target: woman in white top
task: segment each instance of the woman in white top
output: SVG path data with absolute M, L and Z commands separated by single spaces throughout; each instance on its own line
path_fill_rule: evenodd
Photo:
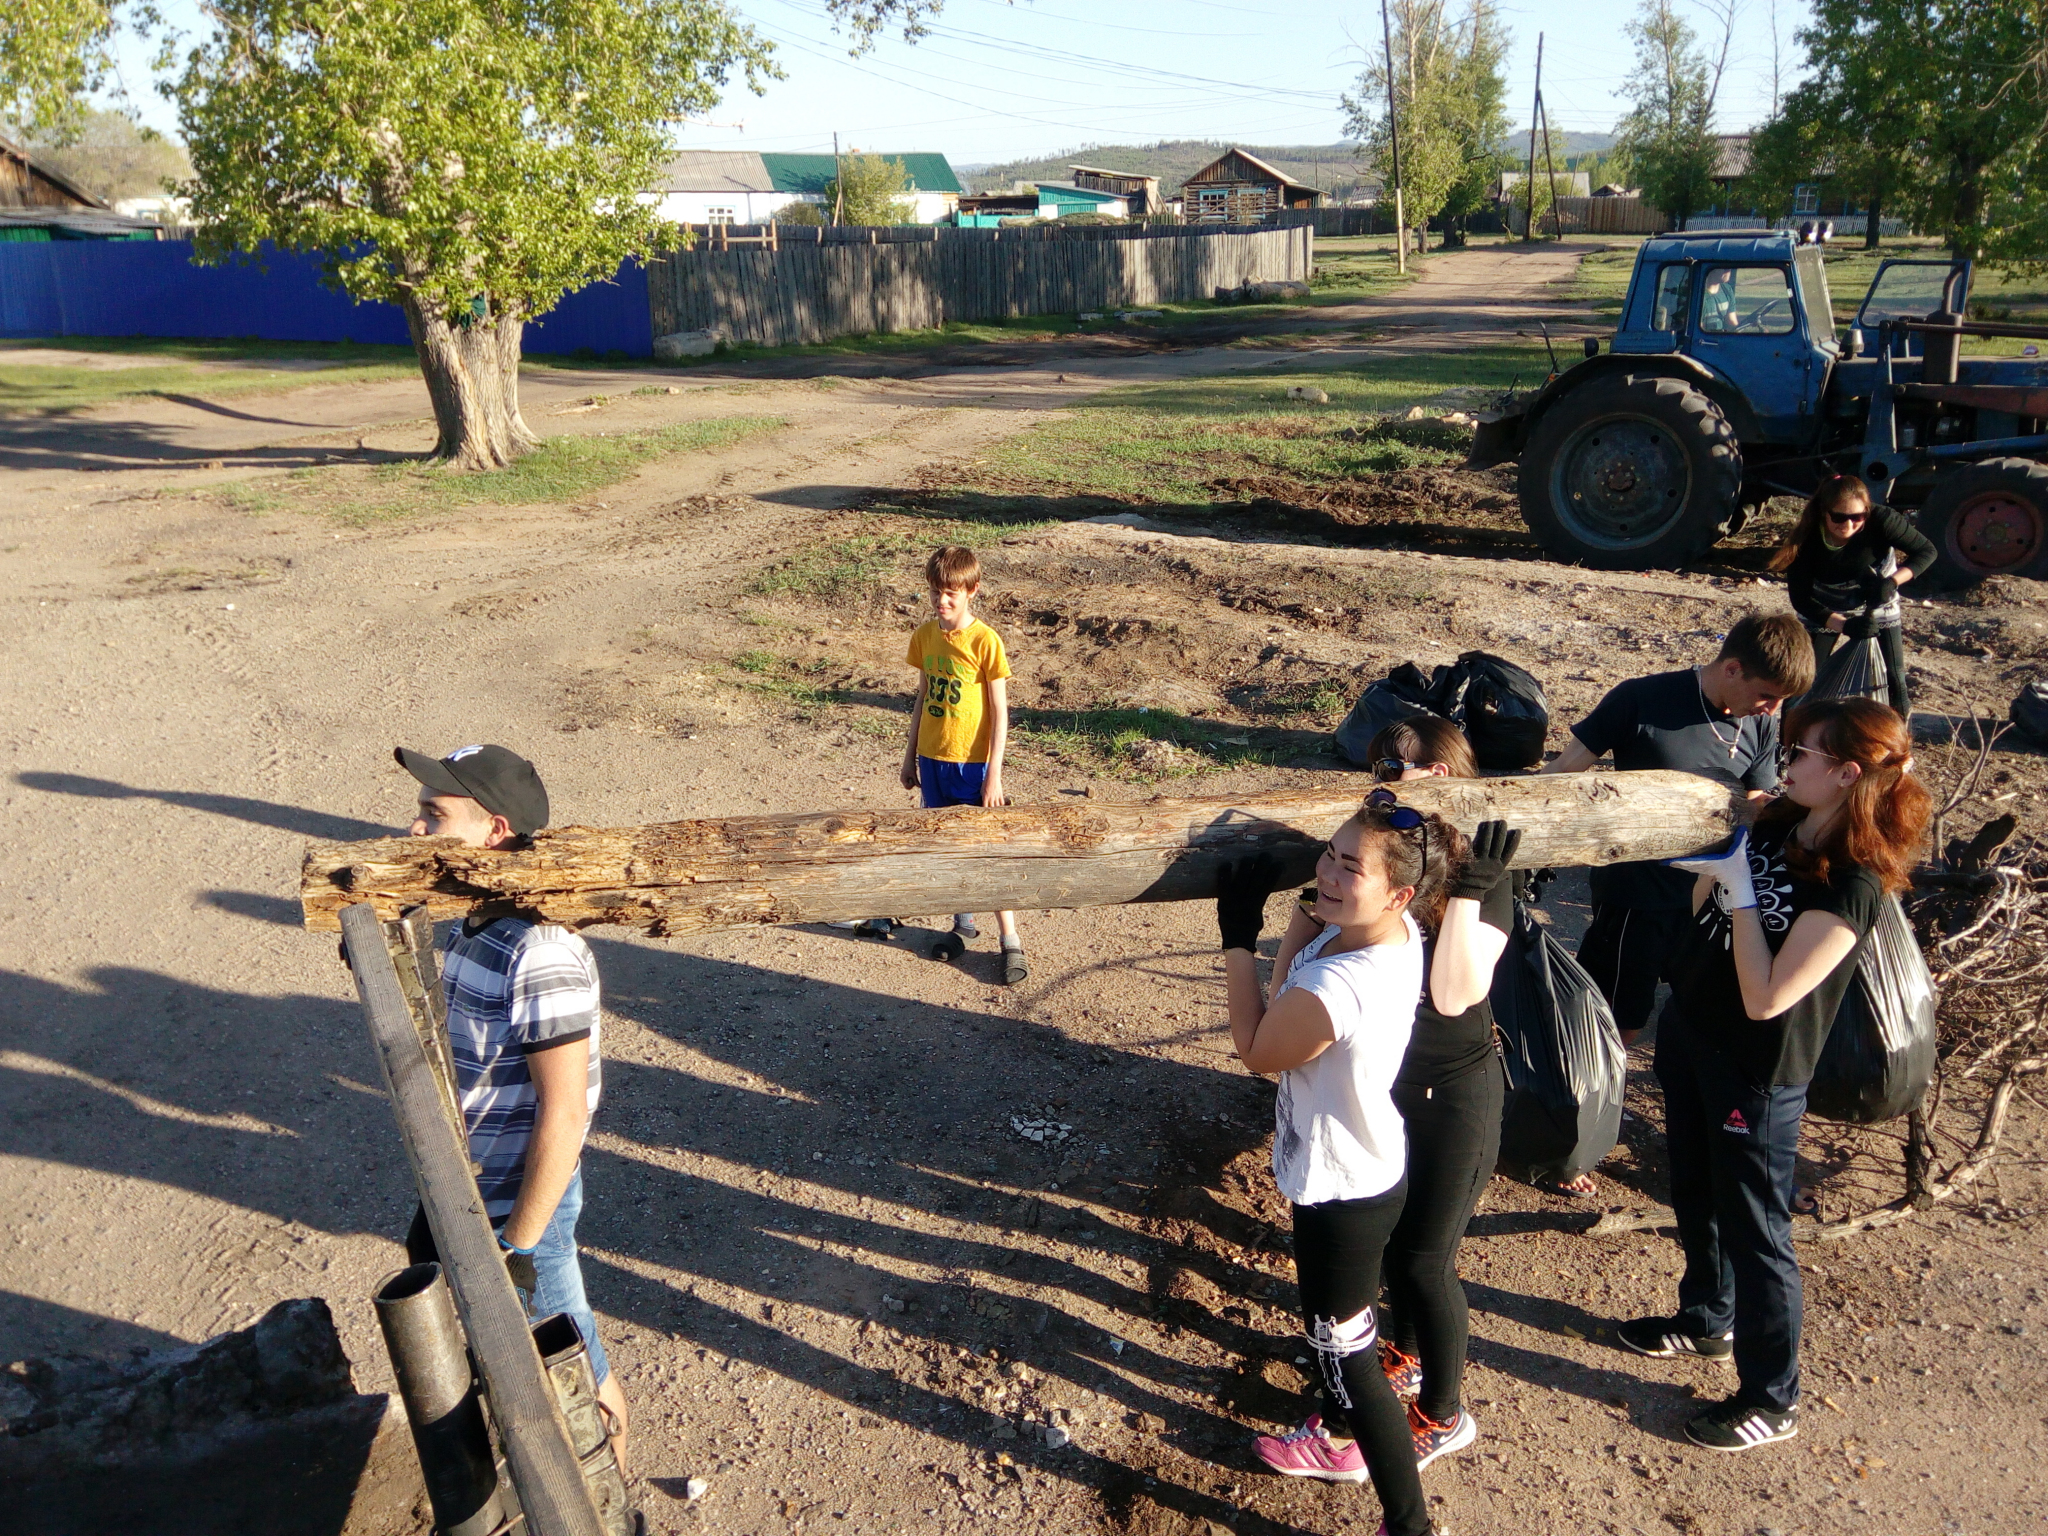
M 1294 1207 L 1294 1248 L 1306 1334 L 1320 1364 L 1325 1402 L 1344 1419 L 1335 1431 L 1316 1414 L 1287 1436 L 1259 1436 L 1255 1453 L 1274 1472 L 1340 1482 L 1373 1481 L 1381 1498 L 1386 1536 L 1424 1536 L 1431 1530 L 1407 1418 L 1377 1362 L 1375 1305 L 1381 1285 L 1381 1255 L 1405 1199 L 1405 1131 L 1390 1093 L 1405 1054 L 1423 984 L 1423 944 L 1410 907 L 1438 916 L 1462 839 L 1445 821 L 1399 805 L 1391 791 L 1379 790 L 1329 841 L 1318 861 L 1312 913 L 1298 908 L 1274 964 L 1283 981 L 1269 1005 L 1262 993 L 1254 955 L 1266 899 L 1279 873 L 1278 861 L 1258 860 L 1220 872 L 1218 904 L 1233 1044 L 1248 1069 L 1279 1075 L 1273 1166 L 1277 1183 Z

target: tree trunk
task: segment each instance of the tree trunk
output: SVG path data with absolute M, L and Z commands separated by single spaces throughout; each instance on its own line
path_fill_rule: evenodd
M 467 470 L 502 468 L 539 441 L 523 423 L 518 404 L 518 370 L 523 322 L 516 310 L 494 315 L 445 317 L 408 294 L 403 305 L 437 424 L 437 442 L 431 458 Z
M 1880 248 L 1880 224 L 1883 200 L 1881 193 L 1873 190 L 1868 200 L 1866 228 L 1863 247 L 1867 251 L 1873 251 Z
M 488 852 L 460 847 L 447 838 L 311 844 L 303 865 L 301 895 L 307 927 L 332 932 L 342 907 L 367 899 L 387 919 L 422 901 L 439 917 L 459 915 L 484 902 L 507 901 L 573 928 L 607 922 L 675 936 L 725 927 L 1001 909 L 1067 908 L 1213 897 L 1218 864 L 1265 850 L 1284 856 L 1283 885 L 1308 879 L 1319 846 L 1359 807 L 1356 780 L 1321 792 L 1043 807 L 831 812 L 681 822 L 626 829 L 566 828 L 539 833 L 525 850 Z M 1703 778 L 1670 771 L 1466 780 L 1434 779 L 1400 785 L 1402 802 L 1441 813 L 1468 834 L 1480 820 L 1504 816 L 1523 830 L 1519 865 L 1565 867 L 1690 855 L 1723 842 L 1746 810 L 1744 796 Z

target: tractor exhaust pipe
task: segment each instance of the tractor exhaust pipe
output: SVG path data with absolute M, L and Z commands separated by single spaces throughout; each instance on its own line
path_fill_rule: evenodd
M 499 1489 L 499 1475 L 463 1333 L 439 1263 L 413 1265 L 388 1277 L 374 1296 L 374 1306 L 399 1385 L 432 1508 L 437 1536 L 487 1536 L 505 1523 L 505 1512 Z

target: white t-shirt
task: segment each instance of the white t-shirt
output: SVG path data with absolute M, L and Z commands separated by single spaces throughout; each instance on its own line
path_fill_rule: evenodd
M 1323 957 L 1322 950 L 1342 931 L 1333 924 L 1297 954 L 1275 999 L 1292 988 L 1319 998 L 1334 1025 L 1335 1042 L 1306 1064 L 1283 1072 L 1279 1081 L 1272 1169 L 1281 1192 L 1296 1205 L 1372 1197 L 1390 1189 L 1403 1177 L 1406 1147 L 1402 1118 L 1389 1096 L 1410 1039 L 1422 986 L 1424 947 L 1416 923 L 1404 913 L 1407 943 L 1369 946 Z

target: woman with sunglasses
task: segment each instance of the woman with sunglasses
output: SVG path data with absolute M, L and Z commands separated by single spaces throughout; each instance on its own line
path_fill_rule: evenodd
M 1814 650 L 1816 668 L 1830 655 L 1840 637 L 1878 637 L 1888 672 L 1889 703 L 1904 718 L 1911 718 L 1902 641 L 1902 613 L 1896 590 L 1927 571 L 1938 556 L 1934 545 L 1903 515 L 1889 506 L 1873 507 L 1865 482 L 1853 475 L 1837 475 L 1823 482 L 1808 500 L 1794 528 L 1772 556 L 1769 569 L 1786 573 L 1789 599 L 1806 625 Z
M 1472 852 L 1459 871 L 1439 923 L 1425 935 L 1428 984 L 1391 1094 L 1405 1126 L 1408 1151 L 1408 1197 L 1388 1242 L 1384 1264 L 1390 1311 L 1381 1328 L 1380 1363 L 1397 1396 L 1409 1402 L 1410 1425 L 1420 1466 L 1475 1443 L 1477 1423 L 1461 1402 L 1469 1332 L 1468 1301 L 1457 1271 L 1458 1250 L 1499 1156 L 1506 1079 L 1487 994 L 1513 924 L 1513 896 L 1508 871 L 1520 834 L 1491 821 L 1476 828 Z M 1417 715 L 1383 728 L 1368 747 L 1374 776 L 1383 782 L 1478 775 L 1475 757 L 1462 730 L 1440 717 Z
M 1790 1230 L 1795 1151 L 1813 1069 L 1884 899 L 1907 886 L 1930 815 L 1930 795 L 1911 773 L 1910 738 L 1900 715 L 1868 699 L 1833 699 L 1800 705 L 1787 723 L 1781 796 L 1722 855 L 1671 862 L 1695 874 L 1694 918 L 1654 1066 L 1665 1096 L 1672 1204 L 1685 1257 L 1675 1316 L 1630 1320 L 1616 1329 L 1624 1347 L 1648 1356 L 1734 1358 L 1739 1389 L 1684 1427 L 1692 1442 L 1716 1451 L 1744 1451 L 1797 1434 L 1802 1291 Z
M 1268 1468 L 1284 1475 L 1375 1485 L 1389 1536 L 1423 1536 L 1431 1530 L 1409 1423 L 1376 1358 L 1376 1313 L 1383 1251 L 1405 1199 L 1405 1137 L 1390 1091 L 1407 1047 L 1424 978 L 1423 941 L 1413 912 L 1439 917 L 1462 840 L 1449 823 L 1400 804 L 1383 788 L 1334 834 L 1318 858 L 1312 912 L 1297 906 L 1275 962 L 1279 983 L 1270 1002 L 1263 996 L 1255 955 L 1267 897 L 1283 873 L 1279 860 L 1264 856 L 1220 871 L 1217 903 L 1233 1046 L 1250 1071 L 1279 1076 L 1272 1162 L 1277 1185 L 1293 1206 L 1297 1277 L 1307 1338 L 1319 1363 L 1328 1422 L 1315 1413 L 1290 1434 L 1258 1437 L 1254 1450 Z

